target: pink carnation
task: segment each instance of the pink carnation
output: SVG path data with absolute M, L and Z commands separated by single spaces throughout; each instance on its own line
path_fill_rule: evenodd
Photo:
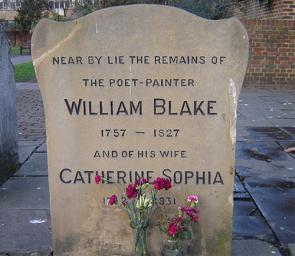
M 126 195 L 129 199 L 136 198 L 137 196 L 137 192 L 138 192 L 136 188 L 131 184 L 129 184 L 126 189 Z
M 187 198 L 187 202 L 193 202 L 198 203 L 199 199 L 200 198 L 196 195 L 188 195 Z

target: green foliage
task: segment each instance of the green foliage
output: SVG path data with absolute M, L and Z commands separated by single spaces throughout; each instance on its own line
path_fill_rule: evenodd
M 93 0 L 85 0 L 81 2 L 81 1 L 76 0 L 75 3 L 75 16 L 79 16 L 78 17 L 86 15 L 96 10 L 97 10 L 109 7 L 125 5 L 136 4 L 152 3 L 165 4 L 165 1 L 161 0 Z
M 259 0 L 261 4 L 266 4 L 269 9 L 271 9 L 273 4 L 273 0 Z
M 28 63 L 19 64 L 15 65 L 15 81 L 18 82 L 29 82 L 36 81 L 35 73 L 34 68 L 32 62 L 28 62 Z
M 104 7 L 100 4 L 102 3 L 98 0 L 93 0 L 95 1 L 89 0 L 85 0 L 82 2 L 76 0 L 75 3 L 75 8 L 74 13 L 75 11 L 75 16 L 79 16 L 78 17 L 86 15 L 96 10 L 102 9 Z
M 76 16 L 82 16 L 102 8 L 114 6 L 134 4 L 153 4 L 168 5 L 178 7 L 186 10 L 199 16 L 210 19 L 218 19 L 223 18 L 226 16 L 228 9 L 235 5 L 239 4 L 240 0 L 167 0 L 107 0 L 103 1 L 95 0 L 94 3 L 90 0 L 86 0 L 83 4 L 76 2 Z
M 76 2 L 76 16 L 81 16 L 86 15 L 96 10 L 108 7 L 123 5 L 136 4 L 153 4 L 168 5 L 177 7 L 188 11 L 196 15 L 209 19 L 219 19 L 226 18 L 231 9 L 235 7 L 241 9 L 242 11 L 244 2 L 243 0 L 95 0 L 93 3 L 92 0 L 84 0 L 83 4 Z M 274 0 L 259 0 L 262 4 L 266 4 L 270 7 L 273 1 Z
M 224 0 L 220 1 L 216 0 L 176 0 L 174 6 L 184 9 L 192 13 L 205 18 L 210 19 L 218 19 L 225 18 L 227 13 L 228 13 L 229 7 L 230 9 L 233 4 L 236 4 L 234 0 Z
M 15 19 L 15 21 L 19 29 L 23 31 L 31 31 L 32 29 L 44 15 L 45 11 L 49 9 L 48 2 L 45 0 L 23 0 L 22 5 L 20 10 L 18 10 L 18 14 Z
M 50 19 L 52 20 L 59 21 L 66 21 L 66 20 L 65 16 L 63 16 L 53 11 L 49 11 L 51 12 L 48 12 L 45 16 Z
M 10 48 L 10 53 L 12 56 L 16 56 L 20 55 L 20 47 L 19 46 L 15 46 Z

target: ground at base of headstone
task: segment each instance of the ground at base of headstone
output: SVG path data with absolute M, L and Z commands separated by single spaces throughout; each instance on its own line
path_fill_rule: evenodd
M 53 252 L 26 252 L 27 253 L 21 252 L 17 252 L 19 253 L 3 253 L 1 254 L 0 252 L 0 256 L 52 256 L 53 254 Z
M 232 250 L 232 256 L 269 256 L 273 255 L 276 256 L 281 255 L 281 254 L 277 248 L 270 244 L 264 241 L 256 240 L 235 240 L 233 241 Z
M 232 256 L 268 256 L 272 255 L 277 256 L 281 256 L 281 254 L 276 247 L 264 241 L 256 240 L 233 240 L 232 247 Z M 49 253 L 18 253 L 0 254 L 0 256 L 54 256 L 53 252 Z M 120 255 L 115 255 L 118 256 Z

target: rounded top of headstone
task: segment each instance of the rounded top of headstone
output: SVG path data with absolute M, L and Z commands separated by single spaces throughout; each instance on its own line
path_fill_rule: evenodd
M 153 29 L 155 30 L 164 28 L 177 29 L 177 27 L 181 27 L 184 32 L 189 30 L 191 23 L 197 23 L 195 29 L 203 29 L 203 26 L 217 27 L 216 31 L 229 33 L 230 31 L 234 31 L 234 33 L 241 33 L 247 37 L 247 31 L 241 23 L 238 18 L 234 17 L 220 20 L 211 20 L 197 16 L 185 10 L 176 7 L 150 4 L 136 4 L 132 5 L 111 7 L 95 11 L 85 16 L 80 17 L 74 20 L 63 22 L 56 21 L 45 18 L 40 21 L 35 28 L 35 31 L 41 33 L 40 26 L 44 31 L 44 27 L 50 26 L 51 31 L 58 32 L 59 29 L 71 26 L 73 27 L 78 26 L 86 20 L 94 21 L 91 25 L 95 25 L 96 33 L 100 31 L 106 32 L 106 27 L 110 33 L 113 31 L 112 26 L 123 27 L 126 23 L 126 30 L 134 31 L 135 32 L 146 28 L 150 29 L 150 24 L 154 25 Z M 97 21 L 92 19 L 96 17 L 100 17 L 99 24 Z M 212 33 L 209 27 L 207 32 Z M 120 29 L 124 33 L 125 30 Z

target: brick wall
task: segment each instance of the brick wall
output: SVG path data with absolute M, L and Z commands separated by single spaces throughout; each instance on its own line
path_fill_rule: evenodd
M 270 7 L 266 1 L 254 0 L 248 0 L 246 1 L 241 1 L 240 8 L 233 8 L 229 16 L 236 16 L 240 18 L 257 19 L 286 19 L 295 20 L 295 0 L 272 0 Z
M 252 19 L 254 20 L 246 19 L 240 20 L 243 22 L 248 32 L 250 44 L 249 60 L 248 67 L 244 83 L 246 87 L 275 88 L 290 88 L 295 89 L 295 20 L 278 20 L 274 19 L 264 20 Z
M 27 32 L 17 31 L 9 31 L 5 32 L 7 37 L 10 42 L 11 46 L 20 45 L 31 41 L 31 34 Z

